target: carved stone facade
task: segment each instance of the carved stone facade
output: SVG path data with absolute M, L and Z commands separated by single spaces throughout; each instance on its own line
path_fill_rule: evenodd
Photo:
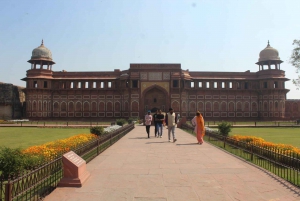
M 276 50 L 268 45 L 260 54 L 259 71 L 255 72 L 211 72 L 191 71 L 182 69 L 180 64 L 130 64 L 129 70 L 121 70 L 94 72 L 80 72 L 52 71 L 52 53 L 42 45 L 35 49 L 35 55 L 28 62 L 32 64 L 31 69 L 27 71 L 27 76 L 23 79 L 26 83 L 26 117 L 32 119 L 66 119 L 70 120 L 81 119 L 97 119 L 139 117 L 143 118 L 147 110 L 159 108 L 166 112 L 170 106 L 182 116 L 192 118 L 197 110 L 201 111 L 207 120 L 257 120 L 279 120 L 279 119 L 300 117 L 299 104 L 297 110 L 293 110 L 293 115 L 286 116 L 286 95 L 289 90 L 285 88 L 285 82 L 288 81 L 283 70 L 279 70 L 281 61 Z M 40 58 L 36 53 L 39 47 L 43 48 L 43 54 Z

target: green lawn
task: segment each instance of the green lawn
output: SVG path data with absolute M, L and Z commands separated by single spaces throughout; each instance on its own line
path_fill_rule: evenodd
M 230 135 L 234 135 L 253 136 L 260 137 L 267 141 L 275 143 L 287 144 L 295 146 L 299 148 L 300 148 L 300 128 L 284 128 L 280 127 L 282 128 L 232 128 L 232 132 L 230 132 Z
M 89 134 L 90 132 L 88 128 L 35 128 L 17 127 L 19 128 L 9 127 L 0 127 L 0 147 L 7 146 L 5 147 L 16 148 L 26 148 L 30 146 L 43 144 L 52 141 L 60 139 L 62 139 L 79 134 L 83 134 L 84 133 Z

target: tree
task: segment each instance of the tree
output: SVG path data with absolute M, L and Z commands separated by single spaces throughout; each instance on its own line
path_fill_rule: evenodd
M 296 69 L 296 73 L 299 73 L 300 67 L 300 40 L 294 40 L 293 42 L 294 48 L 292 52 L 292 54 L 290 58 L 290 62 Z M 300 77 L 298 74 L 298 79 L 293 79 L 293 84 L 295 84 L 297 88 L 297 91 L 300 87 Z

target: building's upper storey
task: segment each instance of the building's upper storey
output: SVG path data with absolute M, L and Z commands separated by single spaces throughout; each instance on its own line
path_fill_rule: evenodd
M 128 70 L 123 70 L 116 69 L 112 71 L 82 72 L 52 71 L 52 65 L 56 63 L 52 59 L 52 54 L 50 50 L 44 46 L 43 41 L 41 45 L 33 50 L 31 59 L 27 62 L 31 63 L 31 69 L 27 71 L 27 76 L 21 80 L 27 81 L 26 89 L 33 89 L 33 88 L 58 90 L 65 89 L 111 89 L 134 88 L 140 88 L 140 82 L 159 81 L 170 82 L 170 88 L 177 88 L 226 89 L 285 89 L 284 82 L 290 79 L 285 78 L 285 72 L 279 69 L 281 62 L 278 51 L 270 46 L 269 41 L 266 48 L 260 52 L 258 62 L 256 63 L 259 67 L 259 71 L 255 72 L 245 71 L 247 72 L 221 72 L 191 71 L 181 69 L 181 64 L 131 64 Z

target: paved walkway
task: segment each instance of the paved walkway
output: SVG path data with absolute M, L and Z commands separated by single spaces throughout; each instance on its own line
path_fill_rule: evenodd
M 82 200 L 87 201 L 99 200 L 108 201 L 176 201 L 192 201 L 196 200 L 207 201 L 263 201 L 267 200 L 286 201 L 293 201 L 300 200 L 300 194 L 298 189 L 272 175 L 249 164 L 206 143 L 202 145 L 195 144 L 196 138 L 180 129 L 176 129 L 178 141 L 176 143 L 168 142 L 167 137 L 167 131 L 165 128 L 163 138 L 154 138 L 152 133 L 151 139 L 146 138 L 145 127 L 141 126 L 136 126 L 136 128 L 125 136 L 119 141 L 96 158 L 87 164 L 87 168 L 91 175 L 81 188 L 58 188 L 44 199 L 47 201 L 78 201 Z M 151 127 L 151 131 L 153 134 L 153 127 Z

